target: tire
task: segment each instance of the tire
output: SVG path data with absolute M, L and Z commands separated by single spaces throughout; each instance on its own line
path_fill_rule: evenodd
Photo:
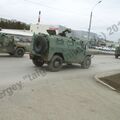
M 91 57 L 89 56 L 87 56 L 84 60 L 81 65 L 82 68 L 87 69 L 90 67 L 91 63 Z
M 56 55 L 55 56 L 54 55 L 52 59 L 48 64 L 49 70 L 53 72 L 57 72 L 58 71 L 62 68 L 63 60 L 60 56 Z
M 25 52 L 24 48 L 17 48 L 15 52 L 15 56 L 18 57 L 23 57 L 25 53 Z
M 118 59 L 118 55 L 115 55 L 115 58 Z
M 42 36 L 36 36 L 34 39 L 34 41 L 33 48 L 36 53 L 40 54 L 44 54 L 46 51 L 48 47 L 48 44 L 46 38 Z
M 44 61 L 40 58 L 36 58 L 32 59 L 33 64 L 38 67 L 42 67 L 44 65 Z

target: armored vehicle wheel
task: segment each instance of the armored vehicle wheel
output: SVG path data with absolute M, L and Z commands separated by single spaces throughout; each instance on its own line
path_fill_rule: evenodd
M 63 61 L 63 60 L 60 56 L 56 55 L 55 56 L 54 55 L 52 59 L 48 64 L 49 70 L 53 72 L 59 71 L 62 67 Z
M 25 52 L 24 48 L 17 48 L 15 52 L 15 56 L 18 57 L 23 57 L 25 53 Z
M 115 55 L 116 60 L 118 57 L 118 55 Z
M 45 62 L 41 59 L 39 58 L 35 58 L 33 59 L 32 60 L 34 65 L 38 67 L 42 67 L 44 63 Z
M 89 56 L 87 56 L 84 60 L 81 65 L 82 68 L 87 69 L 90 67 L 91 63 L 91 57 Z

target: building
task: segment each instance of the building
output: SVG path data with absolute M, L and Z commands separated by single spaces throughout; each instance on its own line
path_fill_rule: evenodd
M 66 28 L 67 30 L 67 27 L 60 25 L 51 25 L 37 24 L 31 24 L 30 28 L 30 32 L 34 33 L 38 34 L 36 33 L 41 33 L 48 34 L 47 31 L 48 30 L 55 30 L 56 32 L 56 34 L 58 34 L 65 30 Z M 67 34 L 68 37 L 79 38 L 87 39 L 88 35 L 88 32 L 87 31 L 77 30 L 71 30 L 71 33 Z M 95 33 L 91 33 L 90 35 L 90 39 L 98 38 L 96 37 L 99 36 Z
M 57 34 L 61 32 L 66 29 L 66 27 L 59 25 L 51 25 L 37 24 L 31 24 L 30 28 L 30 32 L 38 34 L 39 33 L 49 34 L 47 32 L 47 30 L 55 30 Z

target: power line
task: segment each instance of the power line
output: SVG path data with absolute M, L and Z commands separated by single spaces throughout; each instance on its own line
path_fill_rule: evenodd
M 66 12 L 69 13 L 67 12 L 72 13 L 78 13 L 78 11 L 67 11 L 62 9 L 51 7 L 53 6 L 49 6 L 45 4 L 39 2 L 35 2 L 31 0 L 23 0 L 32 4 L 39 5 L 47 8 L 56 10 L 62 12 L 60 11 L 65 12 Z

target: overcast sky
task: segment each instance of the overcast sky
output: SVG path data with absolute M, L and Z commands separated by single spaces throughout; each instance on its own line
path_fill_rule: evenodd
M 0 17 L 5 18 L 11 19 L 15 19 L 28 23 L 37 23 L 38 15 L 39 10 L 41 10 L 41 24 L 48 24 L 63 25 L 70 28 L 80 30 L 88 30 L 88 26 L 90 15 L 91 10 L 93 7 L 99 0 L 0 0 Z M 117 40 L 119 38 L 119 32 L 112 33 L 114 34 L 113 35 L 109 35 L 109 31 L 111 31 L 106 29 L 109 27 L 110 27 L 114 24 L 116 24 L 117 25 L 120 20 L 120 0 L 103 0 L 103 2 L 98 5 L 93 11 L 92 29 L 92 33 L 93 32 L 99 33 L 102 37 L 104 36 L 100 33 L 103 32 L 104 32 L 108 39 L 110 38 L 112 40 Z M 120 28 L 120 26 L 117 27 Z

